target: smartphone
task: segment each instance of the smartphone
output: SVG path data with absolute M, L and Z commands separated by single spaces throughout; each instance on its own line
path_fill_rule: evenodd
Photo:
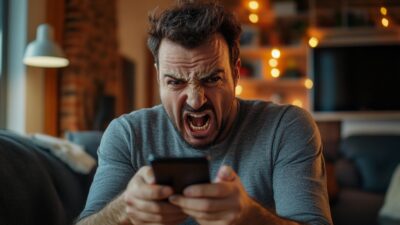
M 158 184 L 170 186 L 173 188 L 175 194 L 182 194 L 183 190 L 189 185 L 205 183 L 210 183 L 209 164 L 207 157 L 197 157 L 173 158 L 169 157 L 167 158 L 163 158 L 151 157 L 149 160 L 153 169 L 155 175 L 156 183 Z

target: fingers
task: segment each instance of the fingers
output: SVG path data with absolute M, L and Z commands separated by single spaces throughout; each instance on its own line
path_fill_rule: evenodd
M 153 201 L 145 201 L 137 199 L 133 204 L 125 208 L 126 213 L 130 219 L 134 224 L 161 224 L 165 225 L 170 224 L 177 224 L 183 221 L 187 216 L 180 208 L 174 206 L 167 202 Z
M 150 213 L 170 214 L 175 214 L 182 213 L 182 210 L 178 207 L 173 205 L 168 202 L 160 201 L 149 201 L 137 199 L 131 206 L 135 207 L 138 210 L 142 211 L 146 211 Z
M 134 224 L 161 224 L 165 225 L 170 224 L 177 224 L 183 221 L 188 216 L 178 207 L 171 204 L 167 201 L 163 201 L 173 194 L 173 191 L 171 187 L 159 185 L 155 184 L 155 180 L 152 168 L 148 166 L 145 166 L 140 169 L 130 181 L 127 188 L 123 194 L 124 207 L 127 218 Z
M 227 182 L 236 180 L 236 177 L 238 177 L 234 171 L 230 166 L 224 165 L 219 168 L 215 181 L 216 182 Z
M 153 170 L 150 166 L 143 166 L 138 172 L 138 173 L 143 180 L 148 184 L 155 184 L 155 178 Z
M 229 198 L 215 199 L 209 200 L 211 199 L 195 198 L 190 198 L 176 195 L 174 195 L 169 198 L 170 202 L 175 205 L 180 207 L 185 213 L 187 211 L 185 210 L 204 212 L 206 213 L 222 211 L 227 209 L 231 209 L 233 206 L 237 205 L 234 198 Z
M 192 185 L 188 187 L 184 190 L 184 195 L 187 197 L 204 197 L 221 198 L 226 197 L 236 192 L 238 188 L 236 187 L 241 186 L 240 180 L 232 168 L 228 166 L 222 166 L 219 170 L 216 177 L 215 182 L 211 184 L 206 184 Z
M 162 213 L 150 213 L 145 211 L 141 211 L 134 208 L 128 207 L 130 208 L 126 208 L 126 212 L 129 217 L 134 221 L 139 222 L 140 220 L 140 224 L 145 223 L 147 224 L 151 223 L 158 224 L 162 223 L 164 224 L 169 223 L 173 224 L 183 220 L 188 216 L 183 213 L 184 212 L 168 214 Z
M 125 195 L 125 199 L 128 203 L 133 201 L 134 199 L 151 200 L 161 200 L 167 198 L 174 193 L 171 187 L 159 185 L 154 184 L 154 180 L 155 180 L 152 168 L 148 166 L 144 166 L 138 171 L 132 179 L 129 184 Z
M 202 197 L 221 198 L 226 197 L 232 194 L 235 190 L 235 186 L 232 185 L 228 183 L 213 183 L 211 184 L 206 184 L 192 185 L 186 188 L 183 192 L 184 196 L 189 197 L 195 197 L 199 198 Z

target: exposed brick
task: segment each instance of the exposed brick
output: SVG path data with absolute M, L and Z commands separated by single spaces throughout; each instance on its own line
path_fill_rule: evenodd
M 116 0 L 98 0 L 94 1 L 84 0 L 65 0 L 66 4 L 65 20 L 63 40 L 65 52 L 70 61 L 70 65 L 62 71 L 60 105 L 60 125 L 62 132 L 70 130 L 88 130 L 93 128 L 93 121 L 96 115 L 99 95 L 108 94 L 115 96 L 118 102 L 118 90 L 117 77 L 121 75 L 119 65 L 119 56 L 117 39 L 116 4 Z M 99 87 L 104 86 L 102 91 Z

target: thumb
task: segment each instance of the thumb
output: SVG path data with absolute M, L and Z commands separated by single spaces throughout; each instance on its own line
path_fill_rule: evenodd
M 216 182 L 228 182 L 236 180 L 237 175 L 236 174 L 233 169 L 230 166 L 224 165 L 219 168 L 215 181 Z

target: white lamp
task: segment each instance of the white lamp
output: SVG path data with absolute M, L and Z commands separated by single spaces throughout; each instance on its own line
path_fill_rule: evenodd
M 37 33 L 36 40 L 32 41 L 27 47 L 25 53 L 23 61 L 26 65 L 38 67 L 51 68 L 65 67 L 69 64 L 69 60 L 65 56 L 61 49 L 53 40 L 53 30 L 51 26 L 47 24 L 41 24 L 37 29 Z

